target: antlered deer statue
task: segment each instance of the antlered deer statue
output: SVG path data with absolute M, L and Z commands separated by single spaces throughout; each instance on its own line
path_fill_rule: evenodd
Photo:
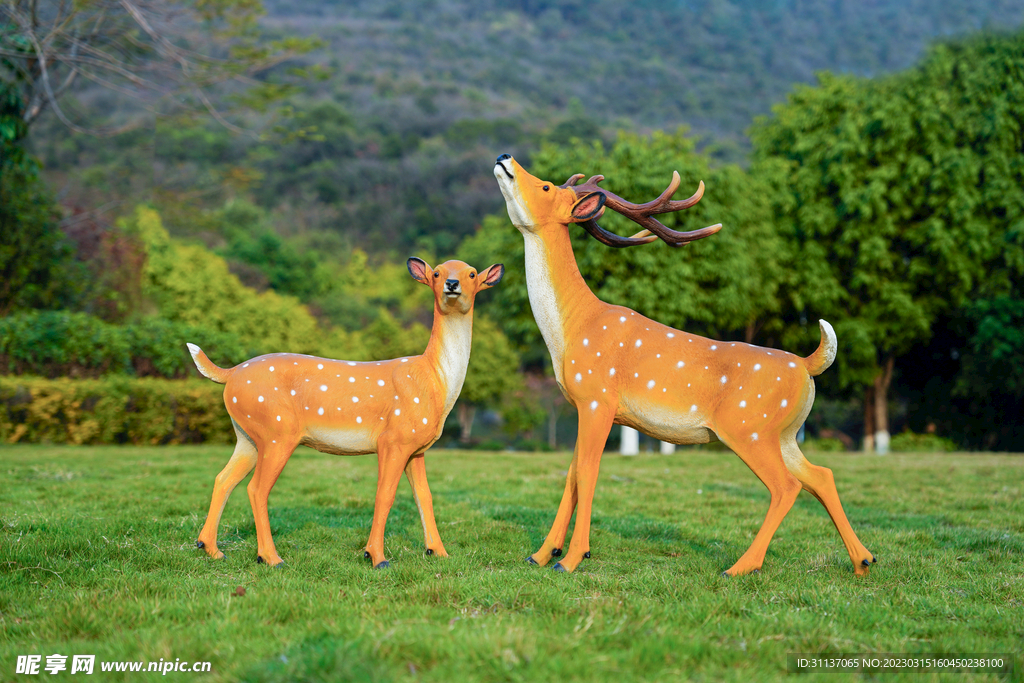
M 461 261 L 449 261 L 434 269 L 418 258 L 409 258 L 407 266 L 413 278 L 434 290 L 434 320 L 430 340 L 423 355 L 376 362 L 343 361 L 286 353 L 259 356 L 228 370 L 214 365 L 197 345 L 187 345 L 199 370 L 213 381 L 225 384 L 224 400 L 238 439 L 233 455 L 216 479 L 208 517 L 196 544 L 214 558 L 224 557 L 217 547 L 217 529 L 226 500 L 237 483 L 255 468 L 248 490 L 256 525 L 259 562 L 275 566 L 283 563 L 273 543 L 267 508 L 269 493 L 295 448 L 302 444 L 330 454 L 347 455 L 378 453 L 378 479 L 372 526 L 364 554 L 375 568 L 388 567 L 383 542 L 385 524 L 403 470 L 410 481 L 423 525 L 427 554 L 447 556 L 436 526 L 424 462 L 425 451 L 441 436 L 444 423 L 462 389 L 470 355 L 474 304 L 477 293 L 498 284 L 505 271 L 500 263 L 480 272 Z
M 579 273 L 567 226 L 577 222 L 606 246 L 625 247 L 649 243 L 659 238 L 675 247 L 716 233 L 721 224 L 685 233 L 672 231 L 653 216 L 694 206 L 703 194 L 703 183 L 689 200 L 670 200 L 680 183 L 678 172 L 661 197 L 642 205 L 630 203 L 597 186 L 604 176 L 594 176 L 581 186 L 576 174 L 560 187 L 532 176 L 508 154 L 499 157 L 494 170 L 512 222 L 524 236 L 527 288 L 534 316 L 550 353 L 555 378 L 565 396 L 578 410 L 578 438 L 562 499 L 552 527 L 543 544 L 527 561 L 542 565 L 561 555 L 571 516 L 576 509 L 576 525 L 568 551 L 553 568 L 572 572 L 590 552 L 589 540 L 592 504 L 602 452 L 612 424 L 628 425 L 661 440 L 677 444 L 707 443 L 714 434 L 735 452 L 770 490 L 769 511 L 751 546 L 725 574 L 732 576 L 759 571 L 773 534 L 803 487 L 823 504 L 837 528 L 858 574 L 865 574 L 875 558 L 857 538 L 843 511 L 830 470 L 808 463 L 794 439 L 815 398 L 813 378 L 830 366 L 836 353 L 836 337 L 829 323 L 821 321 L 821 343 L 808 358 L 742 343 L 717 342 L 662 325 L 627 308 L 603 303 L 592 293 Z M 646 229 L 627 239 L 604 230 L 595 221 L 607 207 L 626 216 Z

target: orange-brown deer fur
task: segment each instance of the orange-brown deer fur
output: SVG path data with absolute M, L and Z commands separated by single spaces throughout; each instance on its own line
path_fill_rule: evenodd
M 699 200 L 704 185 L 691 200 L 667 203 L 678 184 L 678 174 L 660 199 L 638 207 L 599 189 L 600 175 L 576 188 L 577 175 L 562 187 L 533 177 L 508 155 L 501 155 L 494 169 L 512 222 L 524 236 L 527 285 L 532 309 L 551 356 L 555 378 L 564 395 L 579 411 L 578 437 L 562 500 L 549 535 L 528 561 L 542 565 L 561 554 L 571 516 L 576 509 L 576 524 L 568 551 L 554 568 L 572 572 L 590 552 L 589 536 L 593 498 L 603 449 L 612 424 L 627 425 L 662 440 L 677 444 L 705 443 L 715 436 L 736 452 L 767 487 L 772 497 L 768 513 L 751 546 L 726 573 L 735 576 L 760 570 L 770 540 L 803 487 L 826 507 L 859 574 L 865 574 L 875 558 L 856 537 L 841 506 L 831 471 L 808 463 L 794 439 L 813 405 L 815 377 L 832 364 L 837 342 L 830 324 L 821 320 L 821 343 L 809 358 L 743 343 L 714 341 L 665 326 L 624 307 L 601 302 L 590 290 L 578 270 L 568 231 L 569 223 L 582 223 L 598 239 L 614 246 L 642 245 L 659 237 L 678 244 L 715 233 L 720 225 L 689 233 L 675 233 L 648 216 L 687 207 Z M 648 228 L 629 239 L 606 233 L 593 221 L 603 213 L 606 204 Z
M 412 278 L 431 287 L 434 294 L 434 322 L 429 342 L 423 355 L 384 361 L 355 362 L 284 353 L 259 356 L 228 370 L 214 365 L 196 345 L 188 345 L 197 366 L 206 377 L 225 385 L 224 400 L 238 439 L 233 455 L 216 480 L 209 513 L 196 544 L 214 558 L 224 557 L 217 547 L 217 530 L 227 497 L 242 478 L 255 469 L 248 491 L 257 530 L 258 561 L 274 566 L 282 562 L 273 542 L 267 508 L 268 495 L 295 448 L 301 444 L 335 455 L 378 454 L 378 482 L 371 530 L 365 553 L 375 567 L 387 567 L 382 534 L 403 470 L 409 479 L 423 524 L 427 554 L 447 556 L 436 526 L 424 462 L 425 451 L 440 438 L 444 423 L 461 391 L 470 355 L 475 294 L 499 283 L 505 269 L 500 263 L 480 272 L 460 261 L 450 261 L 434 268 L 414 257 L 407 262 Z

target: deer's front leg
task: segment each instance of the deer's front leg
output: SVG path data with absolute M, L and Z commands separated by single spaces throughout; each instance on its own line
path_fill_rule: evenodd
M 554 521 L 549 533 L 540 549 L 526 559 L 527 563 L 542 565 L 546 565 L 552 557 L 557 557 L 561 555 L 570 520 L 577 505 L 577 491 L 576 470 L 577 466 L 579 439 L 568 472 L 564 492 Z
M 427 555 L 448 556 L 439 535 L 435 520 L 432 503 L 432 496 L 428 486 L 425 465 L 425 457 L 423 453 L 410 457 L 405 468 L 405 472 L 413 490 L 413 494 L 419 510 L 424 531 L 426 550 Z
M 384 444 L 379 442 L 378 453 L 378 480 L 372 525 L 364 556 L 369 559 L 374 568 L 388 568 L 389 564 L 384 555 L 384 532 L 386 520 L 394 501 L 399 481 L 408 459 L 408 454 L 401 448 L 394 444 Z
M 554 565 L 556 571 L 574 571 L 582 559 L 590 555 L 589 537 L 593 499 L 599 471 L 600 461 L 606 441 L 614 419 L 614 406 L 605 405 L 585 406 L 580 409 L 579 428 L 576 450 L 577 454 L 576 471 L 577 494 L 578 500 L 577 507 L 576 522 L 569 549 L 564 558 Z

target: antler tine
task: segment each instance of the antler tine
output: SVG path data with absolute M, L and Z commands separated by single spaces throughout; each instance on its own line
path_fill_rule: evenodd
M 648 243 L 655 240 L 653 236 L 660 238 L 671 246 L 677 247 L 718 232 L 722 226 L 718 224 L 697 230 L 682 232 L 669 229 L 652 216 L 659 214 L 673 212 L 692 207 L 702 198 L 705 187 L 701 180 L 697 190 L 690 198 L 683 200 L 671 200 L 672 195 L 677 191 L 681 181 L 677 171 L 673 171 L 673 177 L 667 188 L 655 200 L 642 204 L 632 203 L 598 186 L 605 176 L 593 175 L 585 184 L 571 186 L 580 197 L 589 192 L 600 191 L 606 196 L 605 206 L 628 218 L 646 229 L 630 238 L 624 238 L 604 230 L 593 220 L 580 224 L 598 239 L 609 246 L 622 247 Z
M 572 175 L 560 188 L 565 189 L 574 189 L 579 180 L 585 176 L 581 173 L 577 173 Z

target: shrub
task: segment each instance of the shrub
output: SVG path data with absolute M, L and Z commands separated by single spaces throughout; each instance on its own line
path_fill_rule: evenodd
M 54 379 L 23 377 L 0 377 L 0 440 L 12 442 L 75 444 L 172 444 L 205 442 L 230 443 L 233 439 L 233 431 L 222 401 L 222 387 L 206 380 L 171 380 L 114 376 L 98 379 L 73 380 L 66 378 Z
M 956 445 L 952 440 L 933 434 L 917 434 L 908 430 L 893 437 L 890 443 L 890 451 L 895 452 L 923 452 L 927 453 L 942 452 L 951 452 L 956 450 Z
M 802 447 L 804 450 L 818 452 L 845 452 L 846 448 L 841 440 L 834 438 L 807 438 Z

